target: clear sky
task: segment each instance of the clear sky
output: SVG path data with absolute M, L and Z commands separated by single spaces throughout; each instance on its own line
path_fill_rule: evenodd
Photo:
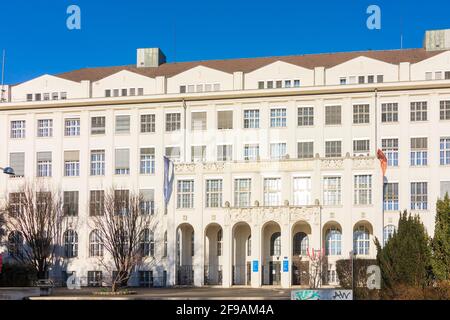
M 401 29 L 404 35 L 403 48 L 421 48 L 425 29 L 450 28 L 450 0 L 242 0 L 195 0 L 185 1 L 171 0 L 41 0 L 37 1 L 21 0 L 8 1 L 0 0 L 0 49 L 6 49 L 6 83 L 14 84 L 47 73 L 52 74 L 85 67 L 135 64 L 136 57 L 135 49 L 139 47 L 160 47 L 165 53 L 169 62 L 331 52 L 363 50 L 399 49 Z M 81 30 L 70 30 L 66 27 L 67 7 L 74 4 L 81 8 Z M 377 4 L 381 9 L 381 30 L 369 30 L 366 26 L 368 5 Z

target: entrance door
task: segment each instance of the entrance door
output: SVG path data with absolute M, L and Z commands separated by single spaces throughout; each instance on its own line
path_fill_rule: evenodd
M 280 285 L 281 281 L 281 262 L 277 261 L 275 262 L 271 261 L 269 264 L 269 285 Z

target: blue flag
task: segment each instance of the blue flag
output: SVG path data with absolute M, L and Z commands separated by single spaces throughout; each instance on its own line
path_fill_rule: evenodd
M 164 155 L 164 194 L 165 206 L 167 207 L 168 204 L 170 200 L 173 188 L 174 176 L 174 165 L 172 161 Z

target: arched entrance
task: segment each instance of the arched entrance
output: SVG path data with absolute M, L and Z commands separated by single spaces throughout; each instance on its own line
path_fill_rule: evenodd
M 309 273 L 309 268 L 310 266 L 309 261 L 308 252 L 310 248 L 311 234 L 311 227 L 307 222 L 303 221 L 299 221 L 293 225 L 292 230 L 292 285 L 309 285 L 310 280 Z
M 192 225 L 186 223 L 178 226 L 176 234 L 177 255 L 176 258 L 176 285 L 194 285 L 194 277 L 193 260 L 195 253 L 194 230 Z
M 251 229 L 248 223 L 242 222 L 238 222 L 233 228 L 232 260 L 232 285 L 251 285 L 251 258 L 252 254 L 251 247 Z
M 204 270 L 204 285 L 222 285 L 222 266 L 223 244 L 223 231 L 222 227 L 218 224 L 213 223 L 207 226 L 205 230 L 205 242 L 204 259 L 205 263 Z
M 262 251 L 262 285 L 281 285 L 281 265 L 282 261 L 281 252 L 282 243 L 281 242 L 281 229 L 279 224 L 273 221 L 269 221 L 262 228 L 262 244 L 263 242 Z

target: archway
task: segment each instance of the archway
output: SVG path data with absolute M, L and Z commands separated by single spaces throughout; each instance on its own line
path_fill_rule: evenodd
M 269 221 L 262 228 L 262 263 L 261 267 L 262 273 L 262 285 L 281 285 L 281 260 L 282 262 L 281 251 L 282 246 L 281 239 L 281 228 L 279 224 L 273 221 Z
M 205 228 L 205 242 L 204 259 L 205 263 L 204 270 L 204 285 L 218 285 L 222 284 L 222 262 L 223 256 L 223 231 L 222 227 L 218 224 L 213 223 L 209 225 Z
M 176 244 L 177 248 L 176 265 L 176 285 L 193 285 L 194 281 L 194 277 L 193 258 L 195 254 L 194 229 L 190 224 L 185 223 L 178 226 L 176 234 Z
M 307 222 L 303 221 L 299 221 L 293 225 L 292 230 L 292 274 L 292 285 L 309 285 L 310 280 L 309 275 L 309 268 L 310 266 L 308 254 L 309 250 L 315 248 L 310 248 L 311 234 L 311 226 Z
M 251 258 L 252 254 L 251 245 L 251 229 L 248 223 L 244 222 L 240 222 L 235 224 L 233 228 L 232 261 L 232 285 L 251 285 Z

